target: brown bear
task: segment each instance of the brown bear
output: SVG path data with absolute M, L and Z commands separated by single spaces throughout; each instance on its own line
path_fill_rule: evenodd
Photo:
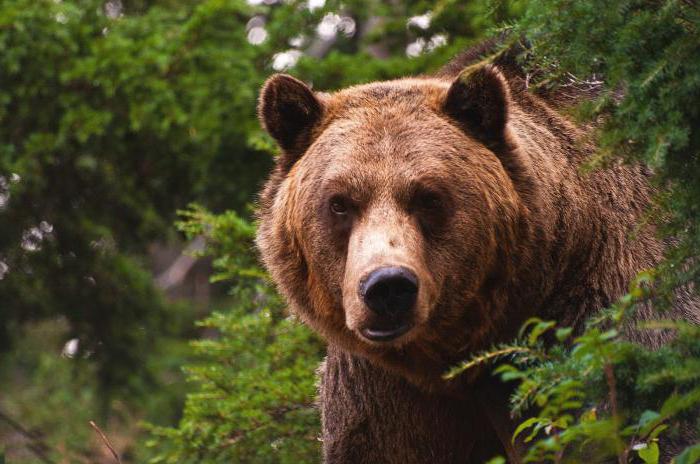
M 561 98 L 534 95 L 526 89 L 526 78 L 504 61 L 472 64 L 474 52 L 466 54 L 435 75 L 359 85 L 332 93 L 315 92 L 288 74 L 271 76 L 262 89 L 258 111 L 263 125 L 282 150 L 260 198 L 258 244 L 264 263 L 294 313 L 328 340 L 328 356 L 321 370 L 320 392 L 324 460 L 329 463 L 478 463 L 502 453 L 512 462 L 519 462 L 517 445 L 511 445 L 512 426 L 507 409 L 507 390 L 487 375 L 466 376 L 456 382 L 445 382 L 441 374 L 476 351 L 512 338 L 525 320 L 534 315 L 576 327 L 594 310 L 607 306 L 625 293 L 635 274 L 658 263 L 664 251 L 651 226 L 637 226 L 649 200 L 648 172 L 642 167 L 617 164 L 583 175 L 580 168 L 595 150 L 586 137 L 589 131 L 575 125 L 561 114 Z M 640 340 L 653 345 L 663 339 Z

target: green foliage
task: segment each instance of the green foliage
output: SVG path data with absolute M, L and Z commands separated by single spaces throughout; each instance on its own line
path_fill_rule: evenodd
M 29 448 L 39 449 L 51 462 L 100 462 L 99 451 L 101 444 L 88 424 L 90 420 L 96 421 L 105 432 L 124 452 L 126 458 L 136 450 L 124 445 L 134 443 L 141 432 L 138 427 L 138 422 L 145 419 L 169 423 L 176 417 L 176 412 L 181 406 L 182 386 L 169 380 L 173 378 L 186 355 L 180 343 L 172 342 L 161 349 L 169 354 L 164 362 L 159 360 L 158 369 L 148 368 L 158 374 L 158 385 L 168 385 L 156 395 L 132 398 L 113 398 L 105 405 L 95 363 L 86 355 L 64 346 L 67 321 L 60 319 L 26 324 L 14 350 L 0 355 L 0 362 L 4 367 L 0 372 L 1 391 L 0 400 L 0 436 L 6 447 L 8 462 L 20 464 L 38 462 L 35 454 Z M 134 385 L 133 390 L 142 391 L 145 385 Z M 111 413 L 108 418 L 103 416 L 107 406 Z M 135 376 L 130 380 L 135 383 L 143 380 Z M 27 434 L 18 432 L 17 426 L 22 427 Z M 5 418 L 11 419 L 16 425 L 10 424 Z
M 84 0 L 68 2 L 9 0 L 0 4 L 0 173 L 0 193 L 3 197 L 0 234 L 0 259 L 6 269 L 0 289 L 0 339 L 7 348 L 16 336 L 15 328 L 27 321 L 64 316 L 69 323 L 67 338 L 79 337 L 81 349 L 91 353 L 104 394 L 132 385 L 133 377 L 145 377 L 143 354 L 154 350 L 159 336 L 177 332 L 181 318 L 153 287 L 151 275 L 144 271 L 146 246 L 155 240 L 167 239 L 176 208 L 204 194 L 212 205 L 241 206 L 255 188 L 255 181 L 268 166 L 270 159 L 238 143 L 253 131 L 255 95 L 262 76 L 255 66 L 256 50 L 238 45 L 247 43 L 238 18 L 249 10 L 236 2 L 207 2 L 199 6 L 168 9 L 154 6 L 140 15 L 110 18 L 99 0 Z M 247 171 L 236 176 L 230 174 L 245 163 Z M 221 31 L 228 31 L 222 46 Z
M 0 407 L 4 413 L 15 418 L 31 418 L 33 427 L 57 430 L 47 440 L 47 445 L 61 447 L 69 451 L 71 458 L 78 460 L 89 455 L 90 432 L 88 428 L 80 428 L 71 431 L 66 427 L 64 421 L 76 424 L 85 423 L 96 416 L 96 388 L 94 374 L 94 366 L 89 365 L 82 359 L 72 360 L 46 351 L 47 346 L 53 346 L 60 354 L 62 324 L 40 323 L 25 328 L 26 338 L 20 342 L 17 351 L 5 354 L 1 359 L 4 366 L 19 366 L 22 380 L 18 381 L 11 376 L 17 376 L 17 368 L 9 372 L 4 371 L 0 381 L 3 386 L 3 395 L 0 399 Z M 7 425 L 2 422 L 0 427 L 4 432 Z M 36 344 L 35 340 L 41 340 L 43 346 Z M 76 403 L 86 406 L 75 408 Z M 59 415 L 55 414 L 56 410 L 63 412 Z
M 232 211 L 219 216 L 208 213 L 198 206 L 182 213 L 185 220 L 179 226 L 191 236 L 205 234 L 208 245 L 205 254 L 215 254 L 216 279 L 232 280 L 231 307 L 224 311 L 217 312 L 199 324 L 217 335 L 192 343 L 198 360 L 185 368 L 187 379 L 195 385 L 195 391 L 188 395 L 182 419 L 176 428 L 152 428 L 153 438 L 149 443 L 153 455 L 148 462 L 157 463 L 244 462 L 281 463 L 316 462 L 319 458 L 319 418 L 314 406 L 315 390 L 315 370 L 322 356 L 322 344 L 306 327 L 284 313 L 282 301 L 269 286 L 262 271 L 255 266 L 251 248 L 255 228 Z
M 198 255 L 215 257 L 214 262 L 215 273 L 212 277 L 212 281 L 248 282 L 247 278 L 263 278 L 264 274 L 260 270 L 254 251 L 253 239 L 255 232 L 254 226 L 247 220 L 234 211 L 228 211 L 218 215 L 212 214 L 200 205 L 193 204 L 187 209 L 178 211 L 182 220 L 176 223 L 179 229 L 185 233 L 187 237 L 192 238 L 199 236 L 204 236 L 208 237 L 207 248 Z
M 446 375 L 448 379 L 466 370 L 498 359 L 503 361 L 493 372 L 506 382 L 516 382 L 517 386 L 511 400 L 512 412 L 526 417 L 515 430 L 513 438 L 522 440 L 527 446 L 526 462 L 579 462 L 584 458 L 590 462 L 607 462 L 614 457 L 619 462 L 632 462 L 635 456 L 647 463 L 660 463 L 658 441 L 688 440 L 688 431 L 700 431 L 700 327 L 681 321 L 661 321 L 638 324 L 633 330 L 647 331 L 674 330 L 675 336 L 669 344 L 660 348 L 646 348 L 626 340 L 623 334 L 633 322 L 636 305 L 645 303 L 649 296 L 636 282 L 628 296 L 590 322 L 582 334 L 572 339 L 570 331 L 559 328 L 553 322 L 533 319 L 527 323 L 520 340 L 479 355 Z M 695 446 L 687 449 L 677 459 L 676 463 L 691 458 Z M 559 340 L 552 344 L 552 334 Z
M 697 2 L 678 0 L 626 0 L 604 1 L 543 0 L 530 2 L 516 30 L 527 37 L 532 45 L 533 65 L 546 69 L 545 78 L 539 85 L 568 85 L 574 87 L 585 87 L 592 81 L 603 80 L 604 89 L 599 96 L 583 107 L 582 116 L 586 118 L 604 117 L 598 136 L 600 147 L 598 159 L 592 164 L 607 163 L 622 158 L 628 161 L 642 160 L 656 171 L 659 188 L 665 194 L 659 197 L 658 222 L 664 225 L 664 235 L 675 237 L 680 243 L 672 252 L 660 276 L 668 291 L 680 282 L 697 282 L 700 277 L 700 266 L 696 257 L 700 248 L 700 223 L 697 218 L 700 199 L 700 107 L 694 103 L 700 94 L 700 10 Z

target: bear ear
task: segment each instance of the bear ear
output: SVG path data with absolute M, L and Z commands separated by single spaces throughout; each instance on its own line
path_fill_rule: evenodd
M 258 108 L 259 119 L 265 130 L 272 136 L 291 159 L 287 160 L 291 166 L 310 144 L 312 130 L 320 120 L 323 112 L 323 105 L 307 85 L 293 77 L 283 74 L 276 74 L 269 78 L 263 86 L 260 96 Z
M 443 105 L 443 111 L 458 122 L 468 132 L 489 146 L 499 146 L 505 141 L 505 130 L 508 114 L 509 88 L 506 79 L 497 68 L 491 65 L 469 67 L 462 71 L 452 84 Z

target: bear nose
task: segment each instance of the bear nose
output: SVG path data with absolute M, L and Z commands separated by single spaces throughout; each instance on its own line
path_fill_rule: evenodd
M 397 320 L 402 317 L 414 307 L 418 292 L 418 280 L 414 273 L 407 268 L 395 266 L 396 267 L 385 267 L 373 270 L 360 285 L 360 295 L 369 309 L 381 317 Z

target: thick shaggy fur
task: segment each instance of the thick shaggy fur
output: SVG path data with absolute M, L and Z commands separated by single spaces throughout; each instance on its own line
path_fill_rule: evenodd
M 609 305 L 624 293 L 636 273 L 657 264 L 664 249 L 650 225 L 638 225 L 651 194 L 644 167 L 617 165 L 585 175 L 579 169 L 593 151 L 584 131 L 559 114 L 555 98 L 540 98 L 526 91 L 523 79 L 505 65 L 476 64 L 465 68 L 472 52 L 434 76 L 365 84 L 329 94 L 313 93 L 303 83 L 283 74 L 270 78 L 261 93 L 260 112 L 262 123 L 283 148 L 277 166 L 261 194 L 258 245 L 264 262 L 293 312 L 328 340 L 328 356 L 322 369 L 320 393 L 326 463 L 449 463 L 480 462 L 498 453 L 508 453 L 511 462 L 518 462 L 518 449 L 509 443 L 512 426 L 507 413 L 507 390 L 478 374 L 449 383 L 440 377 L 451 365 L 492 344 L 512 338 L 523 321 L 534 315 L 577 326 L 593 311 Z M 374 343 L 359 334 L 372 316 L 357 295 L 357 285 L 371 268 L 386 264 L 410 267 L 421 282 L 412 330 L 392 343 Z M 697 308 L 683 295 L 677 309 L 679 316 L 698 321 Z M 663 335 L 630 335 L 651 346 L 663 343 Z M 348 209 L 340 218 L 327 205 L 341 197 Z

